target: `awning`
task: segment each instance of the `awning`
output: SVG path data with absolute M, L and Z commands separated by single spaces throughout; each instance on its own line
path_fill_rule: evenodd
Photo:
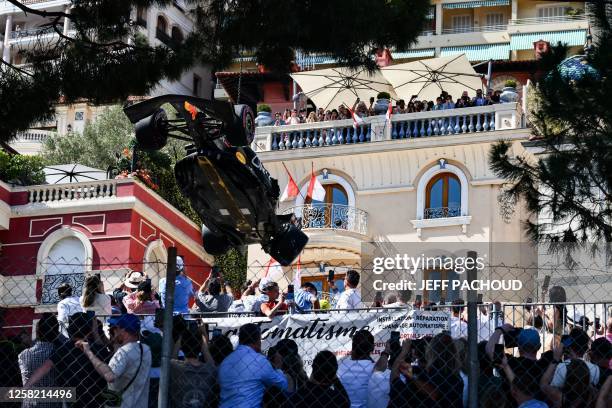
M 497 44 L 490 44 L 474 45 L 454 47 L 445 47 L 441 48 L 440 56 L 447 56 L 457 54 L 465 53 L 469 61 L 483 61 L 491 59 L 492 60 L 508 60 L 510 51 L 510 43 L 499 43 Z
M 558 42 L 565 43 L 570 46 L 580 46 L 585 44 L 587 31 L 583 29 L 579 29 L 577 30 L 569 30 L 549 32 L 529 33 L 522 33 L 511 35 L 510 40 L 510 50 L 529 50 L 533 49 L 533 43 L 542 40 L 549 42 L 555 46 Z
M 442 5 L 443 8 L 448 9 L 472 8 L 483 7 L 507 6 L 510 5 L 510 0 L 479 0 L 475 1 L 471 1 L 458 3 L 446 3 Z
M 435 48 L 430 48 L 428 49 L 415 49 L 402 52 L 398 52 L 394 51 L 391 52 L 393 58 L 396 59 L 418 58 L 425 57 L 435 57 Z

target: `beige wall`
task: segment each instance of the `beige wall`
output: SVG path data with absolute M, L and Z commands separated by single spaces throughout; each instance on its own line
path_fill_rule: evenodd
M 548 7 L 558 5 L 562 6 L 575 8 L 584 9 L 584 2 L 560 2 L 558 3 L 550 1 L 542 1 L 522 0 L 518 0 L 518 18 L 529 18 L 538 17 L 538 10 L 537 12 L 539 6 L 546 6 Z
M 520 223 L 528 216 L 521 206 L 517 206 L 509 223 L 503 220 L 499 212 L 498 195 L 502 181 L 496 178 L 487 165 L 487 156 L 491 143 L 476 143 L 441 147 L 359 154 L 348 154 L 284 161 L 301 189 L 308 181 L 311 163 L 318 175 L 322 169 L 328 169 L 330 174 L 342 176 L 353 187 L 356 207 L 368 213 L 368 235 L 364 236 L 342 232 L 306 230 L 311 239 L 305 252 L 314 251 L 319 258 L 316 262 L 333 260 L 338 264 L 352 263 L 358 265 L 358 259 L 353 251 L 366 243 L 378 240 L 380 235 L 390 242 L 421 243 L 424 251 L 444 251 L 448 243 L 455 243 L 466 251 L 471 249 L 488 253 L 491 264 L 531 264 L 537 260 L 517 246 L 496 247 L 488 243 L 527 243 Z M 455 225 L 421 229 L 420 238 L 411 221 L 416 219 L 417 189 L 419 181 L 425 171 L 433 166 L 437 166 L 440 158 L 462 169 L 468 180 L 468 215 L 473 217 L 464 234 L 461 226 Z M 270 258 L 258 245 L 252 245 L 249 249 L 250 278 L 261 277 L 264 268 L 256 265 L 266 265 Z M 280 161 L 274 159 L 275 151 L 259 154 L 272 177 L 278 178 L 281 191 L 285 186 L 288 179 Z M 532 278 L 524 276 L 525 271 L 517 269 L 509 271 L 496 269 L 486 273 L 501 278 L 520 277 L 530 286 L 533 282 Z M 280 203 L 281 211 L 296 204 L 292 203 Z M 516 141 L 514 145 L 515 152 L 523 151 L 520 142 Z M 290 267 L 283 279 L 289 282 L 292 276 Z M 522 294 L 510 293 L 514 300 L 521 301 Z M 327 241 L 321 239 L 321 235 L 327 235 Z M 525 288 L 525 294 L 534 288 Z M 494 298 L 492 293 L 484 297 Z

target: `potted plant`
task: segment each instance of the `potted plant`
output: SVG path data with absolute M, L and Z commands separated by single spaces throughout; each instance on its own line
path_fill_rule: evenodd
M 505 85 L 500 96 L 500 101 L 503 103 L 517 102 L 518 98 L 518 94 L 516 90 L 517 82 L 510 79 L 511 80 L 506 80 Z
M 255 118 L 255 122 L 257 126 L 269 126 L 273 124 L 274 120 L 271 114 L 272 110 L 270 106 L 266 104 L 259 104 L 257 107 L 257 117 Z
M 391 97 L 389 93 L 384 91 L 378 93 L 376 102 L 373 107 L 375 114 L 380 115 L 380 114 L 384 114 L 387 112 L 388 106 L 390 102 Z

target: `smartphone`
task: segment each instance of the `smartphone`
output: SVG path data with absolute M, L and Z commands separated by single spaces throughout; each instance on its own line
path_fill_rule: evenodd
M 391 331 L 390 340 L 391 343 L 399 343 L 400 341 L 400 332 L 396 331 Z
M 482 293 L 478 293 L 477 300 L 477 304 L 483 304 L 483 295 Z
M 440 300 L 440 305 L 445 305 L 446 303 L 446 301 L 444 297 L 441 297 Z
M 504 343 L 505 347 L 510 348 L 514 348 L 518 346 L 518 338 L 522 330 L 521 328 L 516 328 L 514 329 L 503 333 L 504 339 Z
M 294 286 L 293 284 L 289 284 L 288 287 L 288 293 L 294 293 Z
M 504 345 L 500 344 L 495 344 L 493 356 L 493 364 L 497 366 L 502 364 L 503 359 L 504 355 Z
M 220 272 L 219 267 L 215 266 L 213 266 L 211 270 L 211 277 L 214 278 L 218 278 L 220 276 Z
M 331 268 L 328 272 L 328 280 L 329 282 L 333 282 L 334 280 L 335 275 L 335 271 L 332 269 Z
M 369 101 L 370 101 L 371 104 L 374 103 L 375 99 L 374 97 L 370 97 Z
M 212 332 L 212 339 L 217 338 L 215 337 L 219 337 L 223 334 L 222 333 L 221 329 L 215 328 L 214 328 Z
M 525 311 L 526 309 L 529 313 L 531 311 L 532 307 L 530 304 L 534 301 L 533 300 L 531 297 L 527 297 L 529 298 L 526 298 L 525 303 L 529 304 L 525 306 Z

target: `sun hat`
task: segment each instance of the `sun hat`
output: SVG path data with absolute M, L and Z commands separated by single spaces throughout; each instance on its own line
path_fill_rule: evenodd
M 128 287 L 129 288 L 134 289 L 138 288 L 138 285 L 145 280 L 145 276 L 143 272 L 137 271 L 131 271 L 127 276 L 124 281 L 124 286 Z

